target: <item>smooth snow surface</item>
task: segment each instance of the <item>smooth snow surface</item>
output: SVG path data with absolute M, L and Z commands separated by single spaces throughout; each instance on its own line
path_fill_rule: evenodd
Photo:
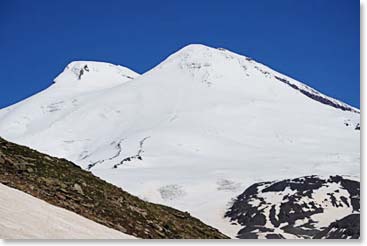
M 134 237 L 106 227 L 69 211 L 52 205 L 25 193 L 6 186 L 0 183 L 0 238 L 3 239 L 133 239 Z
M 189 45 L 169 57 L 159 65 L 143 75 L 138 75 L 128 69 L 95 62 L 74 62 L 56 79 L 56 83 L 41 93 L 0 111 L 0 136 L 14 142 L 26 145 L 54 156 L 63 157 L 91 170 L 96 175 L 121 187 L 131 193 L 153 202 L 165 204 L 188 212 L 233 237 L 238 230 L 238 226 L 230 224 L 223 216 L 231 201 L 247 187 L 256 182 L 289 178 L 315 174 L 327 176 L 337 174 L 359 176 L 360 162 L 360 132 L 354 128 L 360 121 L 359 111 L 337 100 L 328 97 L 294 80 L 248 58 L 223 49 L 216 49 L 200 45 Z M 350 109 L 345 111 L 320 101 Z M 79 79 L 80 71 L 86 64 L 88 68 Z

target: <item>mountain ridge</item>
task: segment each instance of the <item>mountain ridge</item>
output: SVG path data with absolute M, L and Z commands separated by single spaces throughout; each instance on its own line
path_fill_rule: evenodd
M 19 144 L 26 145 L 45 153 L 70 160 L 85 169 L 89 169 L 96 175 L 146 200 L 185 210 L 228 235 L 235 236 L 239 226 L 232 225 L 224 217 L 228 202 L 246 187 L 261 181 L 286 179 L 310 175 L 330 176 L 337 175 L 348 175 L 359 176 L 360 158 L 360 115 L 347 105 L 319 93 L 299 82 L 257 63 L 252 59 L 225 51 L 202 46 L 191 45 L 177 52 L 148 72 L 118 84 L 109 75 L 98 82 L 87 76 L 90 72 L 84 72 L 79 81 L 78 73 L 74 73 L 72 83 L 68 80 L 62 82 L 82 85 L 56 88 L 52 86 L 41 93 L 7 109 L 0 110 L 0 135 Z M 318 101 L 304 94 L 311 93 Z M 99 85 L 89 87 L 90 82 Z M 103 85 L 114 85 L 107 88 Z

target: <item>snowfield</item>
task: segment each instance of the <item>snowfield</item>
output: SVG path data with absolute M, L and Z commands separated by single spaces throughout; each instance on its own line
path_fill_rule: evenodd
M 106 227 L 69 211 L 52 205 L 25 193 L 7 186 L 0 184 L 0 238 L 3 239 L 134 239 L 134 237 Z
M 175 53 L 153 69 L 141 75 L 123 67 L 102 63 L 85 61 L 73 62 L 55 79 L 55 83 L 40 93 L 0 111 L 0 136 L 16 143 L 26 145 L 51 155 L 68 159 L 91 171 L 96 175 L 146 200 L 167 205 L 190 213 L 204 222 L 217 228 L 227 235 L 235 237 L 241 226 L 231 223 L 224 216 L 234 199 L 253 183 L 312 175 L 348 175 L 359 179 L 360 167 L 360 131 L 355 129 L 360 120 L 359 110 L 321 93 L 293 79 L 279 73 L 247 57 L 222 49 L 216 49 L 200 45 L 190 45 Z

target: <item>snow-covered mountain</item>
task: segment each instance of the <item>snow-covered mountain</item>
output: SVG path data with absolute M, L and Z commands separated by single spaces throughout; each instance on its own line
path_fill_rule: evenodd
M 319 92 L 289 77 L 279 73 L 247 57 L 239 55 L 224 49 L 217 49 L 199 45 L 189 45 L 170 56 L 160 64 L 144 74 L 140 75 L 126 68 L 104 63 L 84 61 L 70 63 L 49 88 L 25 100 L 0 111 L 0 136 L 17 143 L 26 145 L 51 155 L 68 159 L 132 193 L 150 201 L 165 204 L 188 212 L 231 236 L 235 236 L 242 226 L 231 224 L 224 215 L 230 206 L 230 201 L 254 183 L 310 175 L 349 175 L 359 177 L 360 151 L 359 110 Z

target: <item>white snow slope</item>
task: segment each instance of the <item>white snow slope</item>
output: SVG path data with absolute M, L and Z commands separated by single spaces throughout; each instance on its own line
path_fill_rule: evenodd
M 91 170 L 95 174 L 146 200 L 171 206 L 186 211 L 231 236 L 235 235 L 239 228 L 222 218 L 229 202 L 251 184 L 257 182 L 312 175 L 346 175 L 359 176 L 360 164 L 360 131 L 354 130 L 360 119 L 359 110 L 324 95 L 294 80 L 248 58 L 223 49 L 216 49 L 200 45 L 189 45 L 169 57 L 159 65 L 141 76 L 125 68 L 94 62 L 74 62 L 56 79 L 56 83 L 40 93 L 0 111 L 0 136 L 14 142 L 26 145 L 54 156 L 63 157 Z M 80 68 L 88 67 L 79 80 Z
M 25 193 L 6 186 L 0 183 L 0 238 L 3 239 L 133 239 L 134 237 L 103 226 L 67 210 L 54 206 Z

